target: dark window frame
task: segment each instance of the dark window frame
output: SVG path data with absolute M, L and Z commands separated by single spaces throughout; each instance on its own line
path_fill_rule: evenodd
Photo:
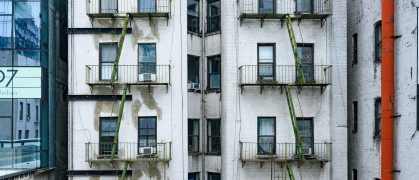
M 109 11 L 112 10 L 116 10 L 116 12 L 102 12 L 102 1 L 104 0 L 99 0 L 99 13 L 102 14 L 111 14 L 118 13 L 119 11 L 118 4 L 118 0 L 113 0 L 116 1 L 116 9 L 105 9 Z M 106 1 L 110 1 L 112 0 L 108 0 Z
M 358 178 L 358 176 L 357 169 L 352 169 L 352 180 L 357 180 Z
M 268 65 L 272 64 L 273 69 L 272 72 L 272 81 L 276 81 L 276 43 L 258 43 L 257 46 L 257 77 L 258 75 L 257 80 L 260 81 L 261 81 L 260 71 L 260 65 L 262 64 Z M 273 48 L 273 58 L 272 63 L 260 63 L 260 54 L 259 47 L 261 47 L 262 46 L 272 46 Z
M 353 109 L 353 127 L 352 132 L 355 133 L 358 131 L 358 101 L 353 101 L 352 105 Z
M 26 116 L 26 121 L 30 121 L 31 117 L 31 107 L 29 103 L 25 104 L 27 105 L 26 108 L 27 113 Z
M 221 75 L 222 77 L 221 63 L 222 59 L 221 61 L 221 55 L 215 55 L 213 56 L 207 56 L 207 90 L 220 90 L 221 88 L 221 82 L 222 79 Z M 210 72 L 210 60 L 217 59 L 215 58 L 219 58 L 220 72 L 218 73 Z M 210 76 L 214 74 L 219 74 L 220 76 L 220 87 L 218 88 L 211 88 L 211 85 Z
M 138 69 L 138 74 L 150 73 L 151 74 L 157 74 L 157 59 L 158 61 L 157 52 L 157 44 L 155 43 L 138 43 L 137 57 Z M 154 46 L 154 50 L 155 54 L 154 53 L 155 61 L 153 62 L 140 62 L 140 46 L 142 45 L 152 45 Z M 141 66 L 147 66 L 148 71 L 154 71 L 154 73 L 146 72 L 141 72 Z M 154 63 L 154 68 L 153 66 Z M 153 68 L 150 68 L 151 67 Z
M 22 139 L 22 130 L 18 130 L 18 138 L 19 140 Z
M 200 172 L 189 172 L 188 175 L 188 180 L 189 180 L 189 176 L 190 174 L 194 174 L 195 176 L 195 180 L 200 180 Z
M 188 24 L 188 31 L 190 32 L 199 33 L 200 29 L 200 16 L 201 14 L 200 9 L 201 11 L 200 6 L 200 0 L 192 0 L 190 1 L 195 1 L 197 3 L 198 11 L 198 16 L 191 15 L 188 13 L 187 12 Z M 194 26 L 191 24 L 189 24 L 190 20 L 192 20 L 193 19 L 197 20 L 197 24 L 198 25 Z M 189 4 L 188 7 L 189 9 Z
M 358 34 L 356 33 L 352 35 L 353 45 L 353 58 L 352 65 L 356 65 L 358 62 Z
M 157 143 L 157 116 L 142 116 L 138 117 L 138 147 L 157 147 L 157 144 L 151 145 L 150 146 L 150 142 L 148 142 L 151 138 L 148 137 L 153 136 L 154 136 L 154 143 Z M 154 128 L 141 128 L 141 118 L 154 118 Z M 155 131 L 154 135 L 140 135 L 140 130 L 142 129 L 148 129 L 146 130 L 154 129 Z M 141 146 L 140 139 L 141 139 L 140 136 L 146 136 L 147 138 L 146 146 Z
M 99 80 L 102 81 L 110 81 L 111 76 L 109 79 L 104 79 L 102 76 L 102 64 L 105 63 L 111 63 L 115 64 L 115 60 L 111 61 L 102 61 L 102 52 L 103 46 L 109 46 L 114 47 L 114 44 L 115 46 L 118 54 L 118 42 L 108 42 L 104 43 L 99 43 Z M 119 79 L 118 78 L 118 72 L 116 72 L 115 76 L 115 80 Z
M 218 176 L 219 179 L 221 179 L 221 173 L 208 172 L 208 180 L 212 180 L 210 178 L 213 176 Z
M 19 120 L 23 120 L 23 102 L 19 102 L 20 107 L 19 116 Z
M 30 131 L 29 130 L 25 130 L 25 139 L 29 139 L 29 135 Z
M 113 137 L 114 140 L 115 135 L 113 136 L 102 136 L 102 124 L 103 126 L 102 120 L 108 120 L 113 121 L 114 119 L 116 124 L 117 122 L 118 117 L 99 117 L 99 156 L 110 156 L 110 154 L 106 153 L 103 152 L 106 151 L 107 151 L 109 147 L 111 151 L 114 143 L 113 144 L 113 140 L 111 143 L 107 142 L 102 142 L 102 137 Z M 117 140 L 115 154 L 116 156 L 118 153 L 118 149 L 119 137 Z M 106 143 L 106 145 L 103 145 L 103 143 Z M 109 131 L 107 132 L 111 132 L 113 131 Z M 116 131 L 115 132 L 116 134 Z M 105 147 L 107 148 L 104 148 Z
M 200 125 L 200 119 L 188 119 L 188 151 L 190 153 L 198 153 L 200 150 L 199 146 L 200 142 L 199 139 L 200 141 L 200 128 L 199 123 Z M 192 135 L 191 132 L 189 130 L 191 123 L 191 122 L 195 122 L 196 120 L 198 123 L 198 135 L 194 135 L 192 131 Z M 192 139 L 190 138 L 197 138 L 197 142 L 196 147 L 197 145 L 196 149 L 198 150 L 194 151 L 192 150 L 193 148 L 190 149 L 189 147 L 194 145 L 193 144 L 193 140 L 191 145 L 190 143 L 189 145 L 189 143 Z
M 36 116 L 35 121 L 38 122 L 39 122 L 39 106 L 36 106 L 36 110 L 35 108 L 36 112 Z
M 311 66 L 312 70 L 310 75 L 311 79 L 311 81 L 308 80 L 305 74 L 304 73 L 306 83 L 315 83 L 315 65 L 315 58 L 314 60 L 315 54 L 315 44 L 313 43 L 297 43 L 297 48 L 301 47 L 305 48 L 306 47 L 311 47 L 312 50 L 311 55 L 312 57 L 311 62 L 312 62 Z M 304 64 L 308 64 L 307 63 L 303 63 L 300 55 L 300 61 L 301 65 L 303 68 L 303 74 L 304 72 Z M 298 76 L 298 72 L 296 69 L 296 81 L 299 82 Z
M 314 118 L 312 117 L 298 117 L 296 118 L 297 122 L 297 127 L 298 125 L 298 121 L 309 121 L 310 123 L 310 127 L 311 135 L 310 140 L 311 142 L 310 147 L 312 150 L 312 152 L 308 155 L 312 155 L 315 154 L 314 143 Z M 303 138 L 306 138 L 302 136 L 300 131 L 301 131 L 299 128 L 300 138 L 301 142 Z
M 276 137 L 277 133 L 276 128 L 276 117 L 270 117 L 258 116 L 257 119 L 257 143 L 258 147 L 257 152 L 258 155 L 272 155 L 270 154 L 264 154 L 260 153 L 259 144 L 259 138 L 262 137 L 272 137 L 272 135 L 260 135 L 260 118 L 271 118 L 275 121 L 272 122 L 274 122 L 273 127 L 274 125 L 274 136 L 273 134 L 274 140 L 274 145 L 272 150 L 272 154 L 275 155 L 276 153 L 276 139 L 277 141 Z
M 188 55 L 188 83 L 200 83 L 200 67 L 201 65 L 200 60 L 200 56 Z M 189 66 L 190 64 L 190 60 L 192 61 L 192 60 L 196 61 L 198 65 L 197 74 L 193 73 L 191 73 Z M 197 82 L 190 82 L 189 79 L 189 75 L 192 74 L 194 75 L 197 76 Z M 189 59 L 191 58 L 195 58 L 197 59 Z
M 207 33 L 209 33 L 220 32 L 221 30 L 221 0 L 207 0 Z M 213 3 L 218 2 L 216 1 L 220 2 L 220 15 L 210 16 L 210 4 Z M 219 29 L 215 28 L 212 28 L 211 23 L 212 19 L 218 19 L 219 25 L 218 24 Z
M 374 24 L 374 62 L 377 63 L 381 63 L 382 59 L 382 21 L 380 20 Z M 380 37 L 380 38 L 378 37 L 379 35 Z
M 221 119 L 207 119 L 207 153 L 210 153 L 221 154 Z M 219 123 L 219 136 L 215 136 L 211 135 L 210 137 L 209 129 L 208 127 L 209 127 L 210 122 L 215 122 L 213 121 L 218 121 Z M 210 138 L 219 138 L 219 143 L 220 141 L 219 147 L 219 151 L 210 151 L 210 146 L 211 146 L 209 142 L 210 142 Z
M 381 101 L 381 97 L 374 99 L 374 137 L 379 138 L 381 137 L 381 131 L 382 117 L 381 110 L 382 106 Z M 380 107 L 380 108 L 377 107 L 381 106 Z

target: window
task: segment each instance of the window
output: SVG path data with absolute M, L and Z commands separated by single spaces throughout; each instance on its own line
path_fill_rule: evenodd
M 35 138 L 39 138 L 38 131 L 37 129 L 35 132 Z
M 314 82 L 314 74 L 313 51 L 313 45 L 311 44 L 299 44 L 297 48 L 298 48 L 299 56 L 300 56 L 301 64 L 304 76 L 306 83 L 310 83 Z M 299 77 L 301 76 L 297 76 L 297 82 L 301 81 L 300 80 Z M 299 73 L 298 71 L 297 74 Z
M 275 80 L 275 75 L 274 77 L 275 71 L 275 46 L 274 44 L 260 45 L 258 43 L 258 80 L 261 82 L 271 82 Z
M 221 9 L 221 4 L 219 0 L 208 0 L 208 30 L 207 30 L 209 33 L 218 31 L 222 30 L 220 28 L 221 19 L 220 21 Z
M 197 0 L 188 0 L 187 15 L 188 13 L 188 31 L 194 32 L 197 33 L 199 32 L 199 1 Z
M 26 130 L 25 133 L 25 139 L 29 139 L 29 130 Z
M 19 105 L 20 108 L 19 113 L 19 120 L 23 120 L 23 102 L 19 102 L 20 107 Z
M 156 121 L 156 117 L 139 117 L 139 147 L 152 147 L 156 146 L 156 144 L 153 144 L 157 142 L 156 137 L 156 125 L 157 127 Z
M 381 135 L 381 98 L 377 98 L 375 101 L 375 106 L 374 104 L 375 110 L 375 131 L 374 135 L 378 137 L 382 136 Z
M 200 61 L 199 63 L 200 58 L 196 56 L 194 56 L 188 55 L 188 83 L 199 83 L 199 73 Z
M 30 111 L 30 104 L 27 104 L 26 111 L 27 109 L 27 116 L 26 120 L 29 121 L 31 118 L 30 114 L 31 116 Z
M 221 152 L 221 148 L 220 129 L 220 120 L 218 119 L 216 120 L 208 120 L 207 134 L 208 136 L 208 152 L 213 153 L 219 153 Z
M 19 130 L 18 133 L 18 139 L 22 139 L 22 130 Z
M 352 62 L 353 66 L 355 64 L 357 64 L 358 60 L 358 44 L 357 33 L 356 33 L 352 36 L 353 40 L 353 64 Z
M 208 173 L 208 180 L 221 180 L 221 174 L 219 173 Z
M 275 0 L 259 0 L 259 13 L 262 14 L 273 14 L 275 9 Z
M 100 0 L 100 13 L 117 13 L 118 11 L 118 4 L 117 0 Z
M 297 118 L 298 129 L 299 131 L 302 144 L 303 154 L 306 155 L 312 155 L 313 153 L 314 140 L 313 129 L 313 119 L 311 118 Z
M 199 119 L 189 119 L 188 122 L 188 152 L 199 152 Z
M 352 172 L 352 180 L 357 180 L 357 176 L 358 178 L 357 173 L 357 169 L 353 169 Z
M 261 155 L 266 155 L 275 154 L 276 132 L 275 122 L 275 118 L 271 117 L 259 117 L 258 120 L 258 154 Z
M 157 1 L 155 0 L 138 0 L 138 3 L 139 13 L 155 13 L 156 11 L 157 3 L 156 5 Z
M 381 21 L 378 21 L 375 25 L 375 62 L 381 62 L 382 54 L 382 26 Z
M 221 86 L 221 56 L 219 55 L 216 56 L 208 57 L 208 75 L 209 81 L 208 79 L 209 86 L 208 84 L 208 89 L 219 89 Z
M 139 75 L 140 73 L 139 79 L 140 77 L 139 81 L 141 81 L 154 80 L 156 75 L 156 45 L 154 44 L 139 44 Z M 148 78 L 144 75 L 142 74 L 153 74 L 149 77 L 153 79 L 146 79 Z
M 355 101 L 353 103 L 353 128 L 352 132 L 355 133 L 357 132 L 358 126 L 358 103 L 359 102 Z
M 297 11 L 295 11 L 299 14 L 312 14 L 313 12 L 313 0 L 295 0 L 297 1 L 296 4 L 297 8 L 296 6 Z
M 103 43 L 101 44 L 100 45 L 100 70 L 100 80 L 104 80 L 107 81 L 111 79 L 113 68 L 114 70 L 114 64 L 117 54 L 118 43 Z M 115 79 L 117 79 L 117 76 L 115 76 Z
M 188 173 L 188 180 L 199 180 L 200 178 L 199 173 Z
M 39 106 L 34 106 L 36 107 L 35 111 L 36 109 L 36 120 L 34 121 L 39 122 Z
M 112 151 L 113 141 L 114 143 L 115 134 L 117 123 L 117 118 L 115 117 L 101 117 L 100 120 L 100 128 L 99 147 L 99 151 L 100 155 L 105 156 L 110 156 Z M 118 149 L 117 147 L 116 150 Z

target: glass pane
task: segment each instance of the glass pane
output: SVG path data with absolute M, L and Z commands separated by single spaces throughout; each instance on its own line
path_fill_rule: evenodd
M 218 137 L 210 137 L 209 140 L 209 152 L 221 152 L 221 148 L 220 144 L 221 146 L 220 138 Z
M 12 3 L 11 1 L 13 0 L 3 0 L 1 1 L 0 2 L 0 14 L 12 14 Z
M 275 135 L 275 119 L 273 118 L 259 118 L 259 135 L 264 135 L 262 136 L 269 135 Z
M 41 31 L 40 24 L 41 26 L 40 17 L 40 2 L 14 2 L 14 31 L 15 41 L 14 46 L 18 49 L 36 49 L 40 48 L 40 29 Z
M 188 173 L 188 180 L 199 180 L 199 174 L 197 173 Z
M 193 0 L 188 0 L 187 4 L 188 2 L 187 11 L 188 15 L 194 16 L 198 17 L 199 15 L 199 5 L 197 1 Z
M 147 146 L 147 137 L 145 136 L 141 136 L 140 135 L 139 140 L 140 147 L 144 147 Z
M 156 62 L 156 48 L 154 44 L 140 44 L 139 47 L 139 62 Z
M 273 74 L 274 66 L 272 65 L 264 64 L 260 64 L 259 67 L 259 80 L 273 80 Z
M 221 6 L 220 1 L 214 1 L 216 2 L 209 3 L 208 8 L 209 9 L 208 12 L 209 16 L 208 21 L 208 32 L 211 32 L 220 31 L 220 22 Z
M 300 59 L 302 64 L 306 64 L 313 65 L 313 47 L 310 45 L 305 45 L 303 46 L 298 46 L 298 48 Z
M 101 72 L 100 75 L 100 80 L 110 80 L 112 76 L 112 74 L 114 67 L 114 63 L 101 63 L 100 72 Z M 115 81 L 117 78 L 117 76 L 115 76 Z
M 212 58 L 208 58 L 209 62 L 209 72 L 212 73 L 221 73 L 221 66 L 220 57 L 210 57 Z
M 211 136 L 220 136 L 220 121 L 218 120 L 210 120 L 208 124 L 208 135 Z
M 310 139 L 312 136 L 312 127 L 311 127 L 312 125 L 311 120 L 297 120 L 298 126 L 299 131 L 300 135 L 301 138 L 305 137 L 309 137 Z
M 272 153 L 274 153 L 275 147 L 275 138 L 273 137 L 259 137 L 258 140 L 258 154 L 264 155 L 269 154 L 271 154 L 271 150 L 273 150 Z
M 10 99 L 0 99 L 0 116 L 10 116 L 11 118 L 12 114 L 12 100 Z M 0 126 L 1 127 L 7 127 L 5 126 Z
M 2 129 L 0 132 L 0 149 L 7 148 L 11 148 L 12 132 L 12 118 L 7 118 L 1 117 L 0 120 L 0 127 L 2 127 Z
M 207 179 L 212 180 L 221 180 L 221 178 L 220 174 L 211 173 L 207 174 L 209 175 L 209 178 Z
M 104 132 L 110 133 L 114 133 L 116 131 L 117 119 L 115 118 L 101 118 L 101 130 Z
M 116 60 L 118 46 L 117 43 L 112 43 L 114 44 L 100 44 L 100 62 L 115 62 L 115 58 Z
M 138 4 L 140 6 L 138 6 L 140 14 L 141 13 L 152 13 L 156 12 L 156 0 L 138 0 Z
M 0 23 L 2 28 L 0 28 L 0 48 L 12 48 L 12 16 L 0 16 Z M 1 1 L 0 4 L 1 6 Z M 1 8 L 0 10 L 1 12 Z
M 100 13 L 117 13 L 117 0 L 101 0 L 100 3 Z
M 12 66 L 12 51 L 10 50 L 0 50 L 0 66 Z
M 190 144 L 189 151 L 192 152 L 198 152 L 198 148 L 199 146 L 198 141 L 199 143 L 198 138 L 200 137 L 193 136 L 195 137 L 191 137 L 190 140 Z
M 14 66 L 41 66 L 40 52 L 39 50 L 15 50 L 14 53 Z
M 188 83 L 199 83 L 199 57 L 189 56 L 188 57 Z
M 27 138 L 25 137 L 26 131 L 32 132 L 36 132 L 36 130 L 40 130 L 40 123 L 35 123 L 36 119 L 36 113 L 37 112 L 29 110 L 35 108 L 35 106 L 40 106 L 40 99 L 14 99 L 14 109 L 18 110 L 14 114 L 18 115 L 17 114 L 18 111 L 19 113 L 19 118 L 18 116 L 14 116 L 13 130 L 14 136 L 14 141 L 15 145 L 24 146 L 28 145 L 32 146 L 35 145 L 39 146 L 39 141 L 36 137 L 36 133 L 29 133 Z M 26 140 L 19 141 L 17 140 L 20 139 L 24 139 Z M 23 117 L 20 115 L 24 115 Z
M 198 33 L 199 31 L 199 3 L 195 0 L 188 0 L 188 12 L 187 10 L 188 16 L 188 31 L 194 32 Z
M 274 47 L 272 46 L 259 46 L 259 63 L 273 63 L 273 61 Z
M 139 72 L 141 74 L 145 73 L 149 73 L 156 74 L 156 63 L 140 63 Z
M 312 0 L 297 0 L 297 13 L 312 13 Z
M 209 14 L 210 18 L 212 16 L 217 16 L 221 15 L 221 6 L 220 1 L 217 1 L 209 3 Z
M 259 13 L 274 13 L 274 0 L 259 0 Z

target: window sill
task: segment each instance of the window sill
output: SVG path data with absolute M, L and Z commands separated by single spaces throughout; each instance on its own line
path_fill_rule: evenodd
M 212 93 L 217 93 L 217 94 L 221 92 L 221 89 L 207 89 L 209 90 L 205 90 L 205 94 Z
M 186 32 L 191 35 L 195 35 L 201 38 L 202 38 L 202 34 L 196 32 L 190 31 Z
M 221 156 L 221 152 L 206 152 L 205 155 L 212 156 Z
M 191 156 L 198 156 L 202 154 L 201 152 L 188 152 L 188 155 Z
M 212 32 L 206 32 L 205 37 L 216 35 L 221 34 L 221 31 L 216 31 Z
M 188 88 L 188 92 L 197 93 L 201 93 L 201 90 L 189 89 Z

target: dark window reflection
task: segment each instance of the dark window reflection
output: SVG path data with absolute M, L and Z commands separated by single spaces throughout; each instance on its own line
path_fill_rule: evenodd
M 40 51 L 38 50 L 15 50 L 14 53 L 14 66 L 40 66 Z
M 220 17 L 221 13 L 221 6 L 220 1 L 213 1 L 208 3 L 208 32 L 213 32 L 220 31 L 220 25 L 221 21 Z
M 14 2 L 14 30 L 15 42 L 14 46 L 18 49 L 39 49 L 40 47 L 40 2 Z
M 12 48 L 12 16 L 0 16 L 0 48 Z M 1 12 L 1 8 L 0 10 Z
M 187 15 L 188 13 L 188 31 L 194 32 L 198 33 L 199 31 L 199 2 L 195 0 L 188 0 Z
M 12 51 L 10 50 L 0 50 L 0 66 L 12 66 Z

